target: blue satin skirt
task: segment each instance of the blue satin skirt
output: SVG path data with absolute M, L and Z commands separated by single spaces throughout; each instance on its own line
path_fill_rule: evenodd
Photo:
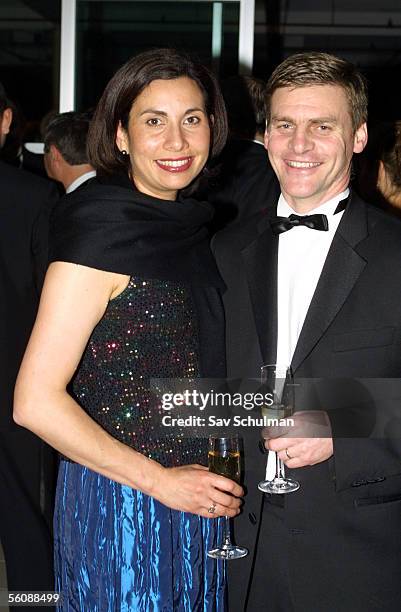
M 56 590 L 62 593 L 63 601 L 57 610 L 66 612 L 225 612 L 225 563 L 206 557 L 207 550 L 213 548 L 222 535 L 222 521 L 218 519 L 204 519 L 198 516 L 169 509 L 149 496 L 108 479 L 76 463 L 61 460 L 57 490 L 54 528 L 55 548 Z

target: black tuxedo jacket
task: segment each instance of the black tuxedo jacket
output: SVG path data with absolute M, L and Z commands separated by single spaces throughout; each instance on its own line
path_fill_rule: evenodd
M 294 540 L 289 569 L 297 611 L 323 612 L 341 609 L 347 612 L 362 610 L 367 601 L 377 598 L 378 608 L 366 606 L 365 610 L 396 609 L 395 602 L 401 605 L 401 439 L 350 439 L 334 437 L 334 457 L 322 463 L 292 471 L 293 475 L 301 484 L 301 491 L 285 496 L 285 523 L 296 533 L 309 533 L 309 538 Z M 333 240 L 295 350 L 292 367 L 296 378 L 399 378 L 401 371 L 401 222 L 370 206 L 352 194 Z M 275 362 L 277 334 L 277 263 L 278 237 L 272 233 L 269 220 L 276 212 L 274 206 L 241 227 L 233 227 L 217 235 L 214 240 L 214 249 L 219 268 L 228 288 L 224 298 L 227 328 L 227 364 L 229 378 L 258 377 L 261 365 Z M 248 490 L 242 515 L 234 521 L 237 541 L 255 551 L 264 496 L 257 494 L 257 484 L 264 476 L 265 457 L 259 452 L 255 433 L 245 433 L 245 442 L 245 484 Z M 247 584 L 252 572 L 252 554 L 243 561 L 233 562 L 229 568 L 232 593 L 230 610 L 243 610 L 246 587 L 235 589 L 238 583 Z M 388 601 L 380 590 L 370 592 L 368 587 L 375 582 L 373 564 L 392 577 Z M 329 549 L 333 543 L 334 551 L 329 560 L 322 557 L 321 548 Z M 354 600 L 350 605 L 348 584 L 353 576 Z M 347 593 L 340 609 L 339 589 Z M 266 585 L 255 585 L 267 598 Z M 337 557 L 338 547 L 344 551 L 344 558 Z M 374 555 L 369 552 L 369 545 L 374 547 Z M 314 575 L 317 579 L 309 586 Z
M 47 265 L 48 221 L 50 210 L 58 196 L 52 183 L 14 167 L 0 163 L 0 373 L 0 430 L 7 430 L 16 428 L 12 420 L 12 406 L 13 390 L 17 373 L 34 321 L 39 299 L 40 291 Z

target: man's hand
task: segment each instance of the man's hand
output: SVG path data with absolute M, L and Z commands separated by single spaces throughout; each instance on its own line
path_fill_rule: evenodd
M 316 464 L 326 460 L 333 455 L 333 443 L 330 422 L 326 412 L 322 411 L 302 411 L 291 416 L 295 424 L 291 427 L 270 427 L 266 428 L 262 431 L 262 435 L 265 440 L 265 447 L 269 450 L 276 451 L 284 463 L 290 468 L 297 468 Z

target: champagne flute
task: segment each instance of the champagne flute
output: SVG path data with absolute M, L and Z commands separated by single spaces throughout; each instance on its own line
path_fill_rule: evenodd
M 239 483 L 240 479 L 241 465 L 240 447 L 238 435 L 223 437 L 211 435 L 209 439 L 208 462 L 209 470 L 214 473 L 224 476 Z M 224 523 L 223 542 L 214 549 L 208 551 L 207 555 L 213 558 L 227 560 L 238 559 L 244 557 L 248 554 L 248 549 L 233 544 L 231 540 L 230 527 L 230 517 L 224 516 Z
M 294 389 L 293 378 L 291 368 L 277 364 L 261 366 L 261 382 L 266 392 L 270 394 L 271 401 L 269 404 L 262 407 L 262 416 L 272 419 L 278 420 L 287 418 L 291 416 L 293 412 Z M 273 480 L 264 480 L 258 484 L 258 489 L 263 492 L 273 494 L 284 494 L 293 492 L 299 489 L 300 485 L 297 481 L 285 477 L 284 463 L 279 457 L 278 453 L 275 453 L 276 465 L 275 475 Z

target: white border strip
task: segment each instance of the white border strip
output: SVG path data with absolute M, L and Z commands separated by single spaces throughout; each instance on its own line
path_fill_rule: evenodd
M 60 112 L 67 112 L 75 109 L 75 60 L 76 38 L 76 0 L 62 0 L 61 17 L 60 73 L 60 86 L 59 90 L 60 94 L 59 109 Z
M 239 38 L 238 58 L 239 60 L 239 74 L 251 74 L 253 66 L 254 46 L 255 2 L 255 0 L 240 0 Z

